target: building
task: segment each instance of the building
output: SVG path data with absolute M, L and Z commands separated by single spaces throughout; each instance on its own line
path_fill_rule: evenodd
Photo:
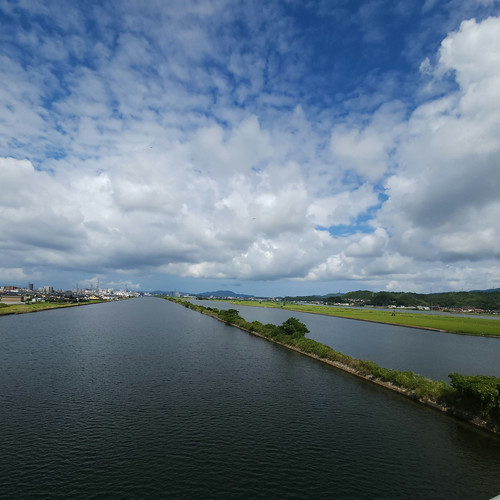
M 23 297 L 20 295 L 8 294 L 10 295 L 1 295 L 0 298 L 0 302 L 4 304 L 11 305 L 19 304 L 23 304 Z

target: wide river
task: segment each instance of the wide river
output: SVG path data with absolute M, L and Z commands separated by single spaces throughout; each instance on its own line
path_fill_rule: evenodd
M 0 318 L 0 498 L 177 498 L 356 499 L 488 499 L 500 493 L 500 441 L 449 417 L 321 363 L 159 298 L 143 298 L 125 301 Z

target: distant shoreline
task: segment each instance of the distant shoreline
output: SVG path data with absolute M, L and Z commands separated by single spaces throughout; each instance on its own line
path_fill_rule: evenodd
M 10 305 L 5 308 L 0 308 L 0 316 L 6 316 L 24 314 L 34 313 L 38 312 L 72 307 L 76 307 L 95 304 L 104 303 L 109 302 L 104 300 L 95 301 L 70 304 L 58 304 L 35 307 L 25 310 L 5 310 L 12 307 L 16 307 L 18 305 Z M 24 304 L 20 307 L 30 307 L 28 304 Z
M 397 323 L 393 323 L 385 321 L 367 319 L 359 318 L 354 318 L 346 316 L 336 315 L 329 315 L 318 312 L 306 311 L 302 311 L 295 309 L 290 308 L 290 310 L 293 310 L 297 312 L 303 312 L 307 314 L 313 314 L 329 316 L 358 321 L 369 322 L 379 324 L 383 324 L 393 326 L 399 326 L 409 328 L 426 330 L 438 332 L 458 335 L 475 336 L 480 336 L 488 338 L 500 338 L 500 334 L 488 334 L 478 333 L 474 334 L 470 333 L 452 331 L 431 327 L 411 325 Z
M 314 305 L 291 305 L 287 304 L 283 307 L 267 302 L 256 303 L 248 301 L 231 300 L 230 304 L 254 307 L 262 307 L 279 309 L 346 319 L 426 330 L 460 335 L 479 336 L 491 338 L 500 338 L 500 321 L 496 319 L 487 319 L 470 317 L 465 318 L 457 316 L 438 316 L 421 314 L 413 315 L 409 312 L 399 315 L 397 320 L 390 321 L 386 316 L 393 317 L 392 312 L 371 310 L 353 309 L 346 312 L 336 310 L 326 306 Z M 469 331 L 460 331 L 466 324 Z M 377 318 L 369 318 L 368 315 L 380 316 Z M 437 322 L 442 327 L 436 326 Z M 449 328 L 443 328 L 443 324 Z

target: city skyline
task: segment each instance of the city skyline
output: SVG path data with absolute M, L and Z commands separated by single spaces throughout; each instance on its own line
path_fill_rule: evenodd
M 225 0 L 154 2 L 75 2 L 25 0 L 0 2 L 0 20 L 3 36 L 0 52 L 0 284 L 40 283 L 67 290 L 99 281 L 103 288 L 200 292 L 223 289 L 263 296 L 324 294 L 364 289 L 419 292 L 487 289 L 500 287 L 500 202 L 497 195 L 500 182 L 500 2 L 493 0 L 434 2 L 371 0 L 364 2 L 231 1 Z

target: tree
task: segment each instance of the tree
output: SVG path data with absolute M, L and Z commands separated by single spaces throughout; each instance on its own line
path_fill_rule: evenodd
M 243 319 L 239 316 L 239 312 L 235 309 L 229 309 L 227 310 L 221 310 L 219 313 L 219 317 L 221 317 L 225 322 L 234 324 Z
M 287 335 L 300 337 L 305 336 L 305 334 L 309 332 L 309 330 L 306 325 L 294 317 L 291 317 L 285 321 L 279 328 L 280 333 L 283 333 Z

